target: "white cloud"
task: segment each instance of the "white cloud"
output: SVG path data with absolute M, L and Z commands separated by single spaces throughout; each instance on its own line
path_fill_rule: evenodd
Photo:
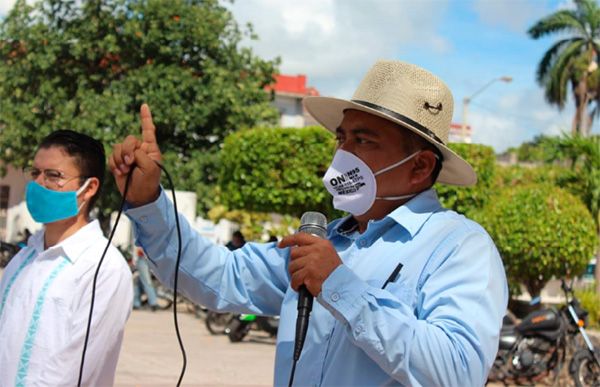
M 301 1 L 247 0 L 234 3 L 232 10 L 237 20 L 242 23 L 251 22 L 260 40 L 249 43 L 258 55 L 265 58 L 282 57 L 282 72 L 290 74 L 308 74 L 309 84 L 316 85 L 323 94 L 345 97 L 349 97 L 364 73 L 377 58 L 393 58 L 404 44 L 415 44 L 421 42 L 422 49 L 437 52 L 446 52 L 451 49 L 450 43 L 437 33 L 436 29 L 444 13 L 446 1 L 403 2 L 390 0 L 370 1 L 318 0 Z
M 545 102 L 542 89 L 531 89 L 515 93 L 502 95 L 497 99 L 497 103 L 491 106 L 474 103 L 470 109 L 469 122 L 473 129 L 473 142 L 492 146 L 497 153 L 504 152 L 507 148 L 517 146 L 524 142 L 532 140 L 536 136 L 543 134 L 553 136 L 569 131 L 574 108 L 568 105 L 562 112 Z
M 493 26 L 499 26 L 504 27 L 514 32 L 525 32 L 530 26 L 531 20 L 535 20 L 540 15 L 544 15 L 550 13 L 546 3 L 539 1 L 518 0 L 504 1 L 476 0 L 473 5 L 475 11 L 483 22 Z

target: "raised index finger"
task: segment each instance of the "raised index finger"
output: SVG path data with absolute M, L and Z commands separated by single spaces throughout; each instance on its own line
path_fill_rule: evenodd
M 140 115 L 142 131 L 142 138 L 143 142 L 148 143 L 156 143 L 155 127 L 153 123 L 151 112 L 149 106 L 146 104 L 142 104 L 140 111 Z

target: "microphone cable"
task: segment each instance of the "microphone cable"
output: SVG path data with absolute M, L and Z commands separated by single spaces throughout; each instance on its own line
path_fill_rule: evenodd
M 180 386 L 186 370 L 187 362 L 187 358 L 180 332 L 178 323 L 177 312 L 178 278 L 182 247 L 182 243 L 181 232 L 177 208 L 174 186 L 172 179 L 165 167 L 155 160 L 156 165 L 166 174 L 172 194 L 178 242 L 178 247 L 173 288 L 173 315 L 176 334 L 182 355 L 183 363 L 180 375 L 177 384 L 178 387 Z M 109 248 L 119 222 L 125 203 L 133 169 L 127 176 L 120 206 L 114 225 L 109 236 L 107 244 L 99 261 L 94 276 L 92 286 L 92 294 L 89 314 L 80 366 L 77 386 L 81 387 L 82 378 L 88 341 L 90 333 L 95 299 L 97 280 L 102 263 Z

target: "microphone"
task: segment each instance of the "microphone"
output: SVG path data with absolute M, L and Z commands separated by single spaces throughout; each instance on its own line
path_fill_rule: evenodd
M 302 350 L 307 332 L 309 321 L 309 317 L 312 310 L 313 301 L 313 297 L 304 284 L 299 288 L 298 295 L 298 304 L 297 308 L 298 312 L 296 324 L 296 332 L 294 350 L 294 362 L 298 361 Z M 325 239 L 327 231 L 327 221 L 326 216 L 318 212 L 309 211 L 303 214 L 300 221 L 301 223 L 298 232 L 304 232 Z

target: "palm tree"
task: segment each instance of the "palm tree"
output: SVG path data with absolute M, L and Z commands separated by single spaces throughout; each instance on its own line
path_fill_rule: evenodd
M 600 96 L 598 82 L 600 71 L 598 67 L 600 48 L 600 8 L 595 0 L 575 0 L 576 9 L 572 10 L 561 10 L 543 18 L 536 23 L 527 32 L 534 40 L 552 34 L 562 34 L 562 38 L 551 47 L 544 55 L 538 66 L 537 73 L 537 80 L 545 89 L 545 95 L 548 102 L 563 109 L 567 100 L 567 90 L 570 83 L 572 89 L 576 110 L 572 127 L 572 134 L 588 135 L 595 115 L 600 114 L 600 109 L 594 109 L 589 116 L 587 112 L 588 105 L 595 103 L 597 108 L 600 103 Z

